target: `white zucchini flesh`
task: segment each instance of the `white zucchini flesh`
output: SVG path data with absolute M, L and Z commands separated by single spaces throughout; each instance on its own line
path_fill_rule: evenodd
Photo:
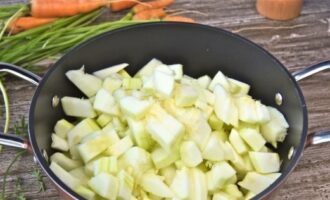
M 184 133 L 184 126 L 177 120 L 172 116 L 167 113 L 166 111 L 161 108 L 159 108 L 159 113 L 156 113 L 156 116 L 151 116 L 147 119 L 146 128 L 148 132 L 154 140 L 166 150 L 170 151 L 170 150 L 176 143 L 180 141 L 181 138 Z
M 207 186 L 209 191 L 214 191 L 218 189 L 223 187 L 229 179 L 236 175 L 236 173 L 235 169 L 228 164 L 227 162 L 223 161 L 224 162 L 220 162 L 214 165 L 210 171 L 206 173 L 207 181 Z
M 81 184 L 79 179 L 73 176 L 59 165 L 55 162 L 51 162 L 50 168 L 57 177 L 65 184 L 70 188 L 73 189 L 77 187 Z
M 196 144 L 192 141 L 184 141 L 183 143 L 182 141 L 180 148 L 180 152 L 181 158 L 184 163 L 187 167 L 195 167 L 200 164 L 203 160 L 202 154 L 200 151 L 200 150 Z
M 220 85 L 218 84 L 214 86 L 215 102 L 214 109 L 217 116 L 220 119 L 227 124 L 232 125 L 237 128 L 239 117 L 238 110 L 234 101 L 230 94 Z
M 95 95 L 98 90 L 102 87 L 102 80 L 95 76 L 88 74 L 84 72 L 84 68 L 80 68 L 82 69 L 75 70 L 71 70 L 66 73 L 67 78 L 76 86 L 78 87 L 78 89 L 82 91 L 87 97 L 91 97 Z
M 119 188 L 119 182 L 118 178 L 110 174 L 106 173 L 102 173 L 94 177 L 89 181 L 89 185 L 96 193 L 105 198 L 111 200 L 116 200 Z
M 61 100 L 62 106 L 64 111 L 66 115 L 76 117 L 92 118 L 96 117 L 96 112 L 95 112 L 91 103 L 88 99 L 81 99 L 73 97 L 63 97 Z
M 278 142 L 282 142 L 287 134 L 288 123 L 282 114 L 275 108 L 267 106 L 249 96 L 250 86 L 243 82 L 227 77 L 220 71 L 211 79 L 208 75 L 195 78 L 183 74 L 182 64 L 166 65 L 157 59 L 153 59 L 133 77 L 125 69 L 127 63 L 100 70 L 93 75 L 85 73 L 82 69 L 69 71 L 66 76 L 89 98 L 62 97 L 63 109 L 67 115 L 77 117 L 77 123 L 71 123 L 62 118 L 55 124 L 51 147 L 57 151 L 51 158 L 52 166 L 60 178 L 69 177 L 65 182 L 76 192 L 86 199 L 113 199 L 132 200 L 136 199 L 153 200 L 200 200 L 247 199 L 255 195 L 272 183 L 281 175 L 279 171 L 281 162 L 278 154 L 264 144 L 269 143 L 276 147 Z
M 230 84 L 226 76 L 220 71 L 218 71 L 216 75 L 214 77 L 210 83 L 208 88 L 209 90 L 214 91 L 215 87 L 215 86 L 219 84 L 221 86 L 228 92 L 230 92 Z
M 107 91 L 105 89 L 101 89 L 97 92 L 93 106 L 95 110 L 111 115 L 119 115 L 118 109 L 115 108 L 116 106 L 115 100 L 113 96 Z
M 190 187 L 190 198 L 188 199 L 195 200 L 207 200 L 208 189 L 207 184 L 207 180 L 206 176 L 200 169 L 196 168 L 191 168 L 190 171 L 191 182 Z
M 216 134 L 212 134 L 209 138 L 208 142 L 202 152 L 202 155 L 204 159 L 217 162 L 217 161 L 221 161 L 225 160 L 225 152 L 223 148 L 223 142 L 221 142 Z
M 229 140 L 231 144 L 234 148 L 239 154 L 243 154 L 245 153 L 249 150 L 248 147 L 240 136 L 238 132 L 236 131 L 238 130 L 232 129 L 229 136 Z
M 74 127 L 74 125 L 66 120 L 64 119 L 60 119 L 62 120 L 57 121 L 54 128 L 54 133 L 55 131 L 56 135 L 64 139 L 68 138 L 67 137 L 68 132 Z
M 270 177 L 272 176 L 263 175 L 256 172 L 248 172 L 242 181 L 238 183 L 240 186 L 254 193 L 254 194 L 258 194 L 259 193 L 265 189 L 270 185 L 276 180 L 278 176 Z
M 152 104 L 150 101 L 146 100 L 141 100 L 135 97 L 131 96 L 125 96 L 127 97 L 123 97 L 120 101 L 120 107 L 123 113 L 127 115 L 129 117 L 131 117 L 135 119 L 141 119 L 146 113 L 151 106 Z
M 122 63 L 120 64 L 119 64 L 105 68 L 101 70 L 99 70 L 93 73 L 93 75 L 94 75 L 102 79 L 106 79 L 105 78 L 122 70 L 129 66 L 129 64 L 127 63 Z
M 165 97 L 171 97 L 173 93 L 175 80 L 173 75 L 168 74 L 161 71 L 154 71 L 153 76 L 152 74 L 153 79 L 152 79 L 155 90 L 160 96 Z
M 141 179 L 141 187 L 146 191 L 156 196 L 160 197 L 169 198 L 173 197 L 173 193 L 169 187 L 163 182 L 162 177 L 154 174 L 148 173 L 147 173 L 143 175 Z
M 185 169 L 178 170 L 176 171 L 175 176 L 170 186 L 175 195 L 178 199 L 188 199 L 190 194 L 190 179 L 189 170 L 185 168 Z
M 83 163 L 82 162 L 78 160 L 74 160 L 68 157 L 65 154 L 57 152 L 50 157 L 50 159 L 53 163 L 54 162 L 62 167 L 64 170 L 69 171 L 73 169 L 77 168 L 83 165 Z
M 240 135 L 243 139 L 254 151 L 258 151 L 266 144 L 266 140 L 263 137 L 257 130 L 249 128 L 242 128 L 244 129 L 240 129 L 239 132 Z
M 158 169 L 159 169 L 167 167 L 176 161 L 180 158 L 180 154 L 179 153 L 175 151 L 171 152 L 167 152 L 167 151 L 161 148 L 157 148 L 151 153 L 151 157 L 154 164 L 157 170 Z
M 69 146 L 67 140 L 64 139 L 55 134 L 51 134 L 53 135 L 51 136 L 52 142 L 51 146 L 52 148 L 60 151 L 64 151 L 65 152 L 69 150 Z
M 271 173 L 278 172 L 280 169 L 280 158 L 278 154 L 276 153 L 255 152 L 249 152 L 249 156 L 252 163 L 257 172 L 262 173 Z

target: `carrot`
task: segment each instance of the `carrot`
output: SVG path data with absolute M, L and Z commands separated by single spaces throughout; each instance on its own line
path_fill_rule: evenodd
M 194 23 L 195 23 L 195 20 L 194 19 L 182 16 L 167 16 L 162 19 L 165 21 L 179 22 Z
M 92 11 L 104 6 L 107 6 L 109 2 L 108 0 L 31 0 L 31 15 L 34 17 L 45 18 L 62 17 L 73 16 L 78 14 L 85 13 Z
M 133 11 L 134 13 L 138 13 L 145 10 L 153 9 L 164 8 L 170 5 L 175 1 L 173 0 L 156 0 L 148 2 L 141 4 L 139 4 L 133 7 Z
M 50 23 L 56 20 L 56 18 L 44 18 L 26 17 L 19 17 L 19 18 L 13 21 L 9 26 L 7 30 L 9 32 L 14 34 L 22 31 L 27 30 L 43 25 Z
M 121 11 L 126 9 L 131 8 L 140 2 L 137 0 L 115 0 L 110 3 L 111 11 L 116 12 Z
M 139 12 L 140 13 L 136 13 L 133 17 L 133 20 L 143 20 L 158 19 L 164 17 L 166 14 L 163 8 L 159 8 L 161 9 L 151 9 Z

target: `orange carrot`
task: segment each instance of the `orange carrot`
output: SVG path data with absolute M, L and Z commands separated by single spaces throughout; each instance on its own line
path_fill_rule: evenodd
M 159 8 L 161 9 L 151 9 L 139 12 L 140 13 L 136 13 L 133 17 L 133 20 L 143 20 L 158 19 L 164 17 L 166 14 L 163 8 Z
M 133 7 L 133 11 L 134 13 L 138 13 L 145 10 L 153 9 L 164 8 L 170 5 L 175 1 L 173 0 L 156 0 L 148 2 L 141 4 L 139 4 Z
M 136 4 L 140 2 L 137 0 L 115 0 L 110 3 L 111 11 L 116 12 L 121 11 L 126 9 L 131 8 L 136 5 Z
M 44 18 L 63 17 L 71 16 L 83 13 L 86 13 L 94 10 L 104 6 L 107 6 L 109 1 L 107 0 L 31 0 L 31 15 L 34 17 Z
M 44 18 L 26 17 L 20 17 L 12 22 L 9 26 L 7 31 L 13 34 L 26 30 L 27 30 L 43 25 L 50 23 L 56 20 L 56 18 Z
M 182 16 L 167 16 L 162 19 L 165 21 L 179 22 L 194 23 L 195 23 L 195 20 L 194 19 Z

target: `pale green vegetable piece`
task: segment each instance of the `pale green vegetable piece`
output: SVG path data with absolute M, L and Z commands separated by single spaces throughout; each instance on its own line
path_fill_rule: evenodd
M 133 196 L 132 197 L 132 193 L 134 186 L 134 178 L 127 173 L 126 171 L 122 170 L 118 173 L 118 175 L 117 176 L 119 180 L 119 185 L 118 196 L 117 198 L 121 200 L 132 200 Z
M 56 164 L 60 165 L 62 168 L 68 171 L 72 170 L 73 169 L 77 168 L 83 165 L 83 163 L 82 162 L 78 160 L 74 160 L 66 156 L 66 155 L 62 153 L 56 152 L 50 158 L 51 162 L 56 162 Z
M 125 70 L 123 69 L 119 71 L 118 72 L 117 74 L 123 79 L 128 78 L 132 78 L 131 75 Z
M 239 130 L 239 134 L 243 139 L 254 151 L 258 151 L 265 145 L 266 141 L 258 131 L 254 129 L 248 128 L 244 128 Z
M 253 169 L 251 165 L 248 165 L 247 161 L 244 160 L 243 157 L 236 152 L 233 147 L 229 142 L 226 142 L 227 146 L 226 147 L 228 148 L 228 152 L 230 152 L 231 153 L 233 157 L 230 159 L 230 163 L 232 164 L 239 174 L 239 175 L 244 174 L 248 171 L 252 171 Z
M 206 75 L 199 77 L 197 80 L 198 83 L 202 88 L 207 89 L 209 86 L 211 82 L 211 78 L 207 75 Z
M 243 82 L 236 80 L 237 79 L 228 78 L 227 80 L 229 81 L 230 87 L 230 92 L 237 96 L 240 96 L 247 95 L 250 89 L 250 86 L 247 84 Z
M 146 125 L 145 121 L 139 121 L 131 118 L 127 118 L 128 125 L 130 130 L 131 130 L 133 140 L 136 145 L 146 150 L 149 150 L 154 146 L 155 142 L 151 137 L 149 133 L 146 130 Z
M 171 64 L 173 65 L 168 65 L 168 68 L 172 70 L 174 74 L 174 79 L 176 80 L 180 80 L 183 76 L 183 65 L 181 64 Z
M 176 171 L 175 176 L 170 186 L 171 189 L 174 193 L 176 198 L 181 199 L 187 199 L 189 198 L 190 190 L 190 179 L 189 170 L 185 168 L 184 169 L 178 170 Z
M 227 124 L 232 125 L 235 127 L 239 126 L 238 125 L 238 118 L 239 120 L 238 110 L 234 101 L 230 94 L 220 85 L 218 83 L 214 88 L 215 100 L 214 109 L 217 117 Z
M 151 76 L 143 76 L 142 79 L 143 82 L 142 91 L 146 93 L 147 94 L 153 95 L 154 93 L 155 88 L 154 86 L 153 77 Z
M 212 200 L 236 200 L 236 198 L 224 192 L 215 192 L 217 193 L 213 194 Z
M 170 189 L 163 181 L 163 177 L 159 176 L 155 174 L 149 173 L 145 173 L 141 178 L 141 182 L 140 184 L 143 189 L 148 192 L 159 197 L 169 198 L 173 197 L 173 193 Z
M 131 117 L 135 119 L 140 119 L 145 116 L 145 115 L 151 106 L 152 104 L 150 101 L 146 100 L 142 100 L 132 96 L 125 96 L 127 97 L 123 97 L 120 101 L 120 107 L 123 113 L 129 117 Z
M 78 187 L 74 189 L 74 191 L 87 200 L 94 200 L 96 196 L 95 192 L 86 187 L 82 186 L 78 186 Z
M 174 82 L 175 84 L 174 76 L 160 71 L 154 71 L 152 76 L 153 78 L 153 84 L 156 92 L 162 97 L 171 97 L 174 90 Z
M 165 73 L 170 75 L 174 75 L 174 74 L 173 70 L 170 69 L 168 65 L 162 64 L 157 66 L 156 66 L 154 70 L 155 71 L 157 71 Z
M 192 141 L 185 141 L 181 143 L 180 148 L 180 152 L 181 158 L 185 165 L 189 167 L 195 167 L 200 164 L 203 160 L 203 158 L 200 150 L 196 144 Z
M 134 90 L 141 89 L 143 84 L 142 80 L 139 78 L 124 78 L 122 83 L 122 87 L 127 90 Z
M 120 89 L 115 90 L 112 94 L 115 99 L 117 102 L 124 97 L 129 95 L 128 91 L 127 91 L 122 88 L 118 88 Z
M 67 137 L 68 132 L 75 126 L 66 120 L 64 119 L 60 119 L 62 120 L 57 121 L 54 128 L 54 132 L 60 137 L 64 139 L 68 138 Z
M 51 147 L 54 149 L 66 152 L 67 151 L 69 150 L 69 146 L 67 141 L 64 139 L 55 134 L 53 134 L 51 135 L 52 141 Z
M 212 129 L 213 130 L 222 130 L 223 124 L 223 123 L 213 112 L 213 115 L 212 113 L 208 119 L 208 122 Z
M 101 89 L 97 92 L 93 106 L 95 110 L 111 115 L 119 115 L 119 110 L 115 107 L 117 106 L 114 98 L 108 91 L 104 89 Z
M 281 113 L 276 109 L 272 107 L 267 107 L 269 111 L 271 120 L 261 125 L 261 132 L 265 139 L 275 147 L 277 146 L 277 142 L 283 142 L 285 137 L 287 133 L 287 129 L 289 126 L 287 122 L 282 113 Z
M 229 184 L 225 186 L 224 191 L 228 194 L 234 197 L 235 198 L 241 198 L 243 197 L 243 193 L 241 192 L 236 184 Z
M 204 159 L 211 161 L 220 161 L 225 160 L 225 152 L 223 148 L 224 145 L 222 141 L 221 142 L 216 134 L 212 134 L 209 138 L 209 139 L 205 147 L 202 152 L 202 155 Z
M 61 100 L 62 107 L 66 115 L 76 117 L 92 118 L 96 117 L 96 113 L 93 108 L 91 102 L 87 99 L 83 99 L 72 97 L 63 97 Z
M 257 194 L 261 192 L 273 183 L 277 178 L 278 177 L 272 177 L 265 175 L 260 174 L 256 172 L 248 172 L 243 180 L 237 184 L 239 185 L 245 189 L 246 189 L 254 193 L 255 194 Z
M 252 192 L 250 190 L 245 196 L 244 200 L 249 200 L 255 197 L 257 195 Z
M 98 90 L 102 87 L 102 80 L 95 76 L 88 74 L 84 72 L 84 68 L 80 68 L 82 69 L 74 70 L 70 70 L 67 72 L 66 73 L 67 78 L 80 90 L 88 97 L 91 97 L 95 95 Z
M 214 191 L 220 188 L 223 188 L 227 181 L 231 178 L 236 175 L 236 172 L 234 168 L 226 162 L 224 160 L 223 162 L 219 162 L 214 165 L 210 171 L 206 173 L 207 181 L 207 186 L 209 191 Z
M 107 134 L 103 133 L 102 134 L 98 134 L 93 138 L 79 145 L 78 146 L 78 150 L 80 154 L 81 157 L 85 163 L 89 162 L 89 161 L 97 156 L 107 149 L 112 143 L 111 138 L 108 137 Z
M 278 172 L 280 169 L 280 158 L 278 154 L 276 153 L 255 152 L 249 152 L 250 159 L 253 165 L 257 172 L 262 173 L 271 173 Z
M 172 165 L 168 166 L 169 167 L 162 168 L 159 170 L 159 174 L 164 177 L 164 180 L 166 184 L 170 185 L 172 182 L 175 176 L 177 168 L 176 167 L 173 163 Z
M 191 180 L 190 185 L 190 195 L 189 199 L 194 200 L 207 200 L 208 188 L 207 184 L 207 180 L 206 176 L 200 169 L 196 168 L 191 168 L 190 171 L 190 176 L 189 176 Z
M 170 165 L 180 158 L 180 154 L 174 150 L 175 151 L 169 152 L 159 147 L 152 151 L 151 156 L 153 162 L 157 170 L 158 169 L 163 168 L 168 166 Z
M 123 138 L 118 142 L 112 145 L 106 150 L 106 154 L 109 155 L 118 157 L 124 153 L 133 146 L 133 143 L 130 137 L 131 136 L 127 136 Z
M 102 114 L 101 115 L 100 114 L 96 120 L 96 122 L 101 126 L 99 127 L 104 127 L 109 123 L 111 122 L 112 118 L 110 115 L 106 114 Z
M 153 168 L 153 164 L 149 153 L 143 149 L 139 147 L 132 147 L 123 154 L 119 159 L 119 168 L 122 169 L 131 169 L 132 173 L 135 178 L 139 178 L 142 174 L 148 170 Z
M 135 76 L 138 77 L 144 76 L 148 76 L 151 75 L 156 67 L 163 64 L 162 62 L 157 59 L 154 58 L 152 59 L 137 72 Z
M 209 85 L 208 89 L 211 91 L 214 91 L 216 85 L 220 85 L 221 86 L 228 92 L 230 92 L 230 84 L 226 76 L 220 71 L 218 71 L 216 75 L 214 77 Z
M 120 63 L 122 64 L 113 65 L 115 66 L 110 66 L 110 67 L 99 70 L 93 73 L 94 75 L 102 79 L 105 79 L 107 77 L 113 75 L 111 74 L 115 74 L 124 69 L 128 66 L 130 65 L 127 63 Z
M 194 105 L 199 95 L 197 90 L 193 87 L 189 85 L 183 84 L 179 86 L 178 86 L 175 92 L 175 102 L 177 106 L 184 107 L 188 107 Z
M 82 166 L 77 168 L 76 168 L 68 172 L 70 173 L 70 174 L 80 180 L 82 185 L 87 186 L 88 184 L 88 182 L 90 178 L 86 173 L 84 167 Z
M 157 109 L 158 112 L 154 115 L 147 118 L 146 128 L 148 132 L 156 142 L 162 146 L 165 150 L 170 151 L 175 144 L 180 141 L 180 140 L 184 133 L 184 127 L 180 122 L 170 115 L 164 110 L 163 110 L 159 105 Z
M 109 157 L 102 157 L 94 161 L 93 166 L 93 173 L 95 177 L 97 175 L 104 172 L 107 173 L 112 174 L 116 174 L 118 171 L 118 167 L 117 158 L 113 156 Z
M 50 168 L 57 177 L 66 185 L 70 188 L 73 189 L 80 185 L 81 183 L 78 179 L 73 176 L 59 165 L 55 162 L 53 161 L 50 166 Z
M 91 188 L 98 194 L 103 197 L 110 200 L 116 200 L 118 192 L 119 186 L 119 182 L 118 178 L 110 174 L 106 173 L 100 173 L 100 174 L 92 178 L 88 183 Z
M 240 136 L 238 132 L 236 131 L 238 130 L 232 129 L 229 136 L 229 140 L 231 144 L 237 152 L 237 153 L 242 154 L 246 153 L 248 151 L 248 147 Z
M 110 76 L 112 77 L 107 77 L 103 82 L 103 83 L 102 87 L 110 93 L 112 93 L 116 90 L 120 88 L 122 85 L 122 79 L 120 77 L 116 76 Z

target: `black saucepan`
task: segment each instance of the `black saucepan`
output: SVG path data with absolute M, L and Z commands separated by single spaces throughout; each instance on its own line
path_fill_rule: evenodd
M 53 153 L 50 147 L 52 133 L 55 122 L 65 116 L 60 106 L 56 106 L 53 101 L 54 97 L 73 96 L 79 97 L 84 96 L 65 78 L 65 72 L 71 69 L 76 69 L 84 65 L 87 72 L 92 72 L 116 64 L 124 62 L 130 63 L 129 72 L 134 73 L 144 64 L 152 58 L 157 58 L 168 64 L 175 63 L 182 63 L 186 74 L 195 77 L 206 74 L 212 76 L 219 70 L 229 76 L 247 83 L 251 85 L 253 98 L 261 99 L 263 103 L 276 107 L 284 114 L 290 125 L 287 138 L 279 146 L 278 150 L 283 162 L 281 169 L 282 174 L 280 178 L 264 191 L 254 198 L 259 199 L 268 197 L 285 180 L 296 165 L 301 156 L 306 144 L 312 144 L 330 141 L 330 132 L 323 132 L 314 134 L 307 140 L 308 123 L 306 105 L 297 81 L 317 72 L 330 68 L 330 61 L 324 62 L 308 68 L 302 71 L 292 74 L 272 55 L 257 45 L 237 35 L 220 29 L 202 25 L 178 23 L 149 23 L 124 28 L 108 32 L 86 42 L 72 50 L 64 56 L 41 78 L 31 73 L 12 65 L 1 63 L 0 70 L 11 73 L 31 82 L 38 86 L 34 95 L 29 112 L 29 139 L 28 144 L 21 139 L 8 134 L 0 134 L 0 144 L 25 148 L 31 146 L 36 159 L 45 172 L 61 191 L 66 194 L 68 199 L 83 199 L 62 183 L 50 169 L 44 155 Z M 295 147 L 292 158 L 288 160 L 288 154 L 291 147 Z M 282 96 L 282 103 L 275 100 L 275 96 Z

